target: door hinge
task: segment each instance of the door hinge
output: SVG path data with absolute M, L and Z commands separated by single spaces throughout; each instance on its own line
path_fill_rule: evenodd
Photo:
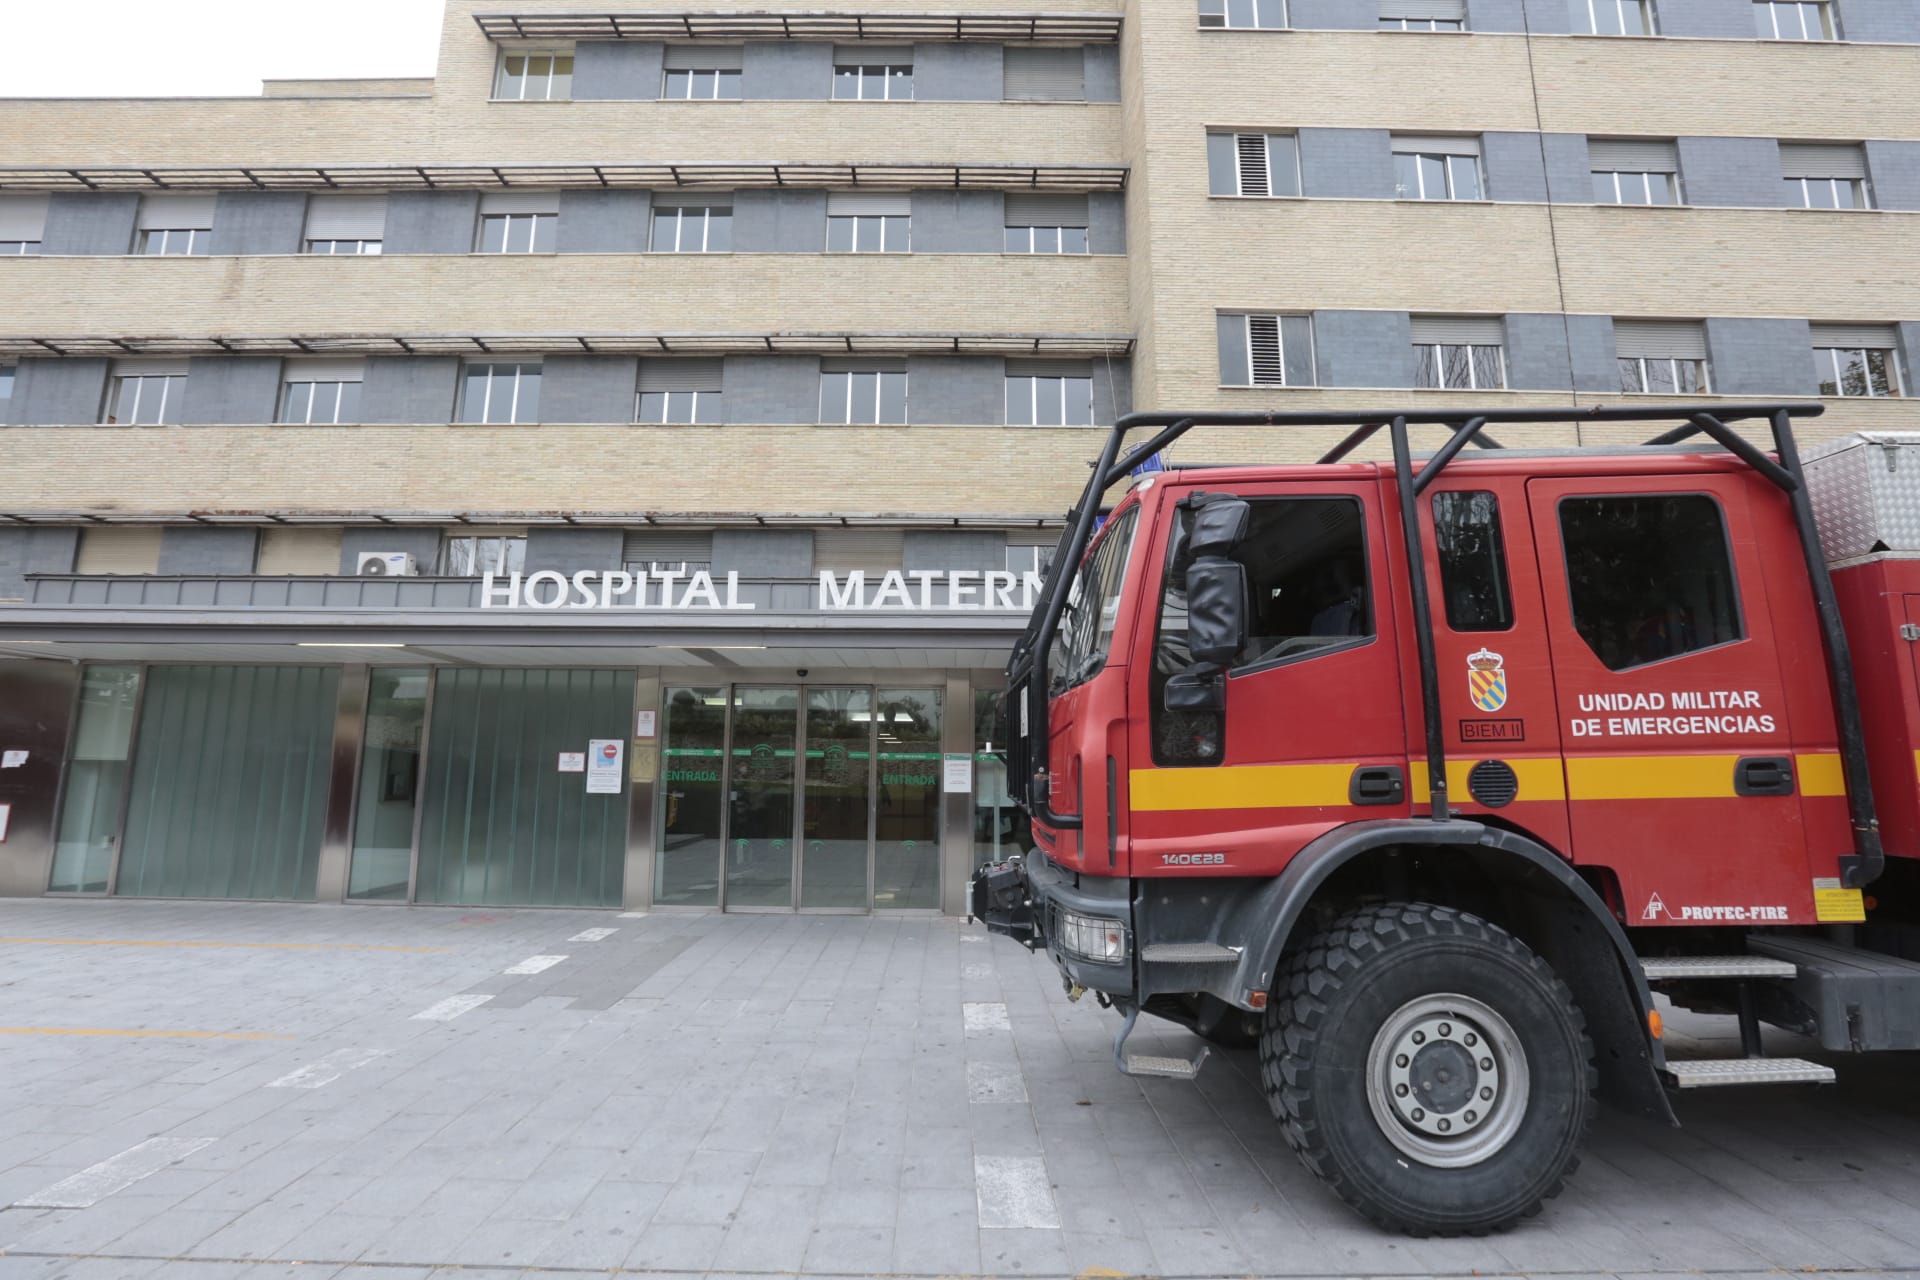
M 1900 628 L 1900 633 L 1901 638 L 1910 642 L 1920 641 L 1920 626 L 1913 623 L 1904 623 Z

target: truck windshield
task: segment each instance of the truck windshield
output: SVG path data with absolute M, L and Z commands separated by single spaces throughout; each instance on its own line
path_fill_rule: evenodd
M 1102 668 L 1113 638 L 1128 555 L 1137 520 L 1138 506 L 1129 508 L 1112 521 L 1073 579 L 1050 657 L 1051 693 L 1058 693 L 1088 680 Z

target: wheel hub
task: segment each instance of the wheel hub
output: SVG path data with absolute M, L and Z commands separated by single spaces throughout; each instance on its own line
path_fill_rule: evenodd
M 1506 1145 L 1516 1131 L 1525 1108 L 1529 1082 L 1525 1058 L 1510 1024 L 1488 1005 L 1463 995 L 1437 994 L 1415 998 L 1384 1021 L 1370 1049 L 1367 1074 L 1369 1102 L 1377 1124 L 1398 1149 L 1423 1163 L 1440 1167 L 1461 1167 L 1485 1160 Z

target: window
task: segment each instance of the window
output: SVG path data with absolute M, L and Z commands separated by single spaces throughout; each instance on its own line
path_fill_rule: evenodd
M 1088 201 L 1086 195 L 1022 193 L 1014 192 L 1005 196 L 1005 251 L 1011 253 L 1042 254 L 1072 253 L 1083 254 L 1089 251 L 1088 224 Z
M 662 197 L 655 197 L 650 247 L 653 252 L 679 253 L 730 252 L 733 210 L 730 196 L 707 196 L 681 203 Z
M 476 250 L 482 253 L 546 253 L 555 251 L 558 220 L 558 194 L 554 193 L 489 192 L 483 195 L 480 206 L 480 224 Z
M 1742 639 L 1743 632 L 1727 535 L 1718 504 L 1705 494 L 1662 494 L 1563 499 L 1558 509 L 1574 627 L 1598 659 L 1610 670 L 1621 671 Z
M 1411 330 L 1415 361 L 1415 387 L 1431 389 L 1504 389 L 1503 324 L 1499 317 L 1411 317 Z
M 851 423 L 902 424 L 906 422 L 907 374 L 904 361 L 856 362 L 822 361 L 820 421 L 824 423 Z
M 1830 41 L 1838 38 L 1831 5 L 1823 0 L 1755 0 L 1753 8 L 1758 38 L 1803 41 Z
M 1614 321 L 1617 362 L 1623 393 L 1694 394 L 1709 392 L 1706 340 L 1702 323 L 1692 321 Z
M 1027 574 L 1045 575 L 1052 563 L 1056 544 L 1022 544 L 1009 542 L 1004 549 L 1006 570 L 1016 575 L 1022 582 Z
M 1604 204 L 1673 205 L 1681 203 L 1677 144 L 1671 140 L 1591 138 L 1587 141 L 1595 201 Z
M 712 533 L 704 530 L 664 530 L 656 528 L 626 531 L 623 539 L 622 568 L 633 574 L 668 572 L 681 575 L 712 570 Z
M 540 362 L 470 362 L 464 367 L 458 421 L 469 423 L 530 423 L 539 421 L 539 395 L 541 380 Z
M 1512 628 L 1514 620 L 1497 495 L 1487 491 L 1445 491 L 1434 494 L 1432 506 L 1442 594 L 1449 628 L 1457 632 L 1502 631 Z
M 1575 34 L 1616 35 L 1636 36 L 1657 34 L 1654 9 L 1651 0 L 1569 0 L 1570 30 Z
M 836 48 L 832 97 L 838 100 L 913 100 L 913 55 L 910 47 L 890 48 L 855 48 Z
M 494 92 L 495 100 L 563 100 L 571 98 L 574 57 L 570 49 L 533 49 L 529 50 L 502 50 Z
M 526 536 L 461 536 L 449 536 L 443 540 L 440 571 L 444 576 L 461 577 L 480 577 L 487 573 L 508 574 L 524 571 Z
M 910 247 L 910 203 L 908 195 L 852 192 L 830 192 L 828 196 L 828 224 L 827 251 L 844 253 L 907 252 Z
M 1289 134 L 1237 133 L 1208 134 L 1209 194 L 1265 197 L 1301 195 L 1296 137 Z
M 1904 395 L 1903 379 L 1897 354 L 1897 336 L 1893 325 L 1856 325 L 1816 324 L 1811 326 L 1812 345 L 1821 396 L 1890 398 Z
M 1287 27 L 1287 18 L 1284 0 L 1199 0 L 1199 23 L 1200 27 L 1279 29 Z
M 648 424 L 685 424 L 724 422 L 722 387 L 723 362 L 720 358 L 644 359 L 640 362 L 636 407 L 636 422 Z
M 1864 148 L 1856 144 L 1807 144 L 1782 142 L 1779 146 L 1783 176 L 1788 188 L 1788 205 L 1822 209 L 1866 209 L 1872 206 Z
M 1477 138 L 1396 136 L 1392 140 L 1397 198 L 1414 200 L 1480 200 L 1484 198 L 1480 172 L 1480 146 Z
M 1308 315 L 1249 314 L 1226 313 L 1217 316 L 1221 384 L 1237 386 L 1306 386 L 1314 383 L 1311 323 Z
M 1072 581 L 1050 655 L 1050 678 L 1056 690 L 1072 687 L 1088 680 L 1100 670 L 1111 647 L 1116 625 L 1126 564 L 1138 518 L 1139 506 L 1132 506 L 1108 523 Z
M 1089 361 L 1008 360 L 1006 371 L 1006 422 L 1010 425 L 1092 425 L 1094 421 L 1092 394 L 1092 367 Z
M 1384 30 L 1429 31 L 1460 31 L 1465 29 L 1464 0 L 1380 0 L 1378 25 Z
M 171 424 L 179 422 L 182 395 L 187 374 L 185 361 L 129 360 L 117 362 L 113 368 L 103 419 L 108 424 L 131 425 Z
M 739 47 L 683 46 L 668 48 L 665 55 L 663 98 L 671 100 L 723 100 L 740 98 L 742 78 L 742 51 Z
M 0 195 L 0 256 L 34 255 L 40 253 L 49 201 L 47 194 L 31 195 Z
M 0 365 L 0 423 L 7 423 L 16 377 L 16 367 L 10 364 Z
M 283 423 L 351 423 L 360 421 L 360 398 L 364 371 L 360 360 L 294 360 L 286 363 L 278 422 Z
M 1083 47 L 1033 47 L 1008 45 L 1003 50 L 1003 98 L 1009 101 L 1085 101 L 1084 51 Z
M 315 195 L 309 201 L 305 239 L 306 252 L 318 254 L 368 255 L 381 253 L 383 245 L 387 200 L 384 194 L 368 195 Z
M 157 256 L 204 255 L 210 253 L 210 236 L 213 223 L 214 199 L 213 195 L 158 194 L 143 197 L 140 204 L 136 250 L 140 254 Z
M 1229 665 L 1231 672 L 1242 673 L 1299 661 L 1365 644 L 1374 634 L 1361 502 L 1351 497 L 1248 498 L 1251 519 L 1233 558 L 1246 569 L 1249 611 L 1248 643 Z M 1186 550 L 1193 515 L 1190 508 L 1179 509 L 1170 542 L 1150 689 L 1150 724 L 1155 762 L 1165 765 L 1205 765 L 1219 762 L 1217 713 L 1167 711 L 1162 694 L 1168 677 L 1186 669 L 1190 661 L 1185 575 L 1191 559 Z

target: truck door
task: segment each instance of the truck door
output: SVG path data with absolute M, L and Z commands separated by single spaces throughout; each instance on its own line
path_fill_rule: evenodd
M 1129 793 L 1132 875 L 1275 875 L 1304 843 L 1342 822 L 1409 815 L 1407 755 L 1395 608 L 1377 487 L 1365 478 L 1348 482 L 1271 482 L 1204 486 L 1248 501 L 1251 520 L 1233 557 L 1247 569 L 1250 605 L 1249 640 L 1226 674 L 1223 712 L 1168 710 L 1163 697 L 1167 679 L 1188 666 L 1183 552 L 1186 511 L 1167 497 L 1168 524 L 1152 565 L 1153 612 L 1142 611 L 1132 670 Z
M 1683 476 L 1534 479 L 1528 485 L 1556 682 L 1574 859 L 1616 871 L 1628 924 L 1645 925 L 1786 921 L 1810 900 L 1804 831 L 1780 666 L 1769 623 L 1770 605 L 1743 475 L 1701 472 Z

